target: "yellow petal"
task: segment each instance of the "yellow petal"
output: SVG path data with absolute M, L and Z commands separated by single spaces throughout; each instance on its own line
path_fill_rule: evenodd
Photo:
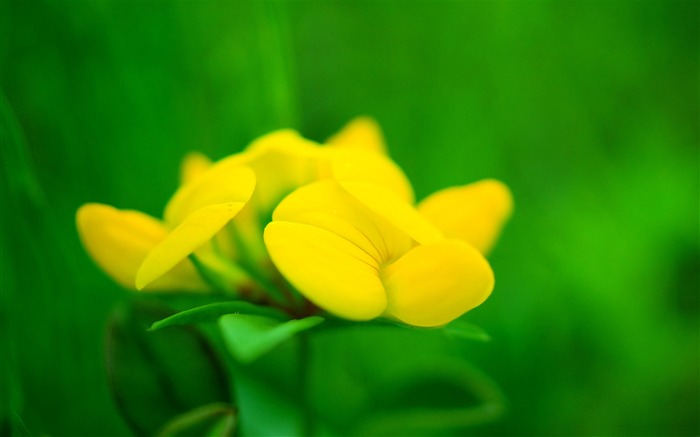
M 136 289 L 142 289 L 150 283 L 166 273 L 211 239 L 242 209 L 245 203 L 241 202 L 230 202 L 205 206 L 189 216 L 162 241 L 150 251 L 140 267 L 136 275 Z
M 386 304 L 386 295 L 378 274 L 379 266 L 374 259 L 356 245 L 329 231 L 310 225 L 286 222 L 272 222 L 266 227 L 264 235 L 266 245 L 273 261 L 282 274 L 306 297 L 316 305 L 338 316 L 353 320 L 367 320 L 377 317 L 384 311 Z
M 189 152 L 184 158 L 181 164 L 180 173 L 180 184 L 185 185 L 196 179 L 207 171 L 212 164 L 212 161 L 204 154 L 197 152 Z
M 345 147 L 363 149 L 374 152 L 386 154 L 386 148 L 384 138 L 381 129 L 376 121 L 369 117 L 358 117 L 352 120 L 347 124 L 336 134 L 327 140 L 328 145 L 339 147 Z
M 125 287 L 134 289 L 136 273 L 149 252 L 166 237 L 167 231 L 159 221 L 148 215 L 135 211 L 122 211 L 107 205 L 93 203 L 84 205 L 77 211 L 76 219 L 79 236 L 86 250 L 98 265 L 116 281 Z M 177 265 L 171 272 L 149 286 L 147 290 L 180 290 L 201 291 L 207 288 L 188 259 Z
M 291 129 L 283 129 L 275 131 L 262 136 L 254 141 L 246 148 L 245 153 L 249 154 L 250 161 L 253 161 L 269 153 L 277 153 L 303 157 L 313 157 L 318 153 L 319 145 L 300 136 L 299 133 Z
M 318 161 L 320 149 L 317 144 L 303 138 L 293 130 L 282 130 L 265 135 L 254 142 L 246 149 L 247 164 L 256 174 L 258 183 L 255 192 L 255 201 L 264 214 L 269 214 L 276 204 L 286 195 L 298 187 L 318 179 Z
M 415 247 L 394 263 L 385 267 L 382 272 L 383 282 L 387 292 L 387 307 L 385 315 L 414 326 L 427 327 L 440 326 L 446 324 L 485 301 L 492 291 L 494 284 L 494 276 L 489 264 L 477 250 L 460 240 L 443 240 L 432 244 Z
M 411 248 L 413 244 L 410 238 L 380 217 L 373 213 L 346 192 L 336 181 L 326 180 L 307 185 L 298 189 L 284 199 L 274 211 L 273 220 L 306 224 L 321 228 L 339 236 L 352 243 L 366 253 L 380 264 L 388 260 L 399 256 Z
M 259 266 L 270 263 L 263 241 L 263 227 L 269 221 L 272 211 L 282 198 L 297 187 L 317 179 L 318 169 L 318 154 L 321 149 L 313 142 L 306 140 L 293 130 L 280 130 L 263 136 L 252 143 L 241 155 L 241 161 L 255 172 L 257 181 L 254 193 L 244 209 L 236 217 L 230 226 L 237 242 L 239 255 L 249 263 Z
M 236 216 L 224 231 L 217 236 L 220 249 L 223 254 L 229 258 L 243 264 L 254 265 L 260 265 L 267 261 L 269 262 L 262 238 L 263 228 L 264 224 L 269 222 L 269 215 L 266 221 L 262 215 L 254 196 Z
M 414 204 L 414 196 L 413 189 L 408 179 L 398 165 L 386 156 L 362 150 L 341 149 L 332 151 L 331 156 L 331 165 L 332 177 L 339 181 L 361 181 L 380 185 L 390 189 L 403 201 L 410 204 Z
M 401 231 L 404 232 L 420 244 L 428 244 L 443 238 L 439 231 L 417 212 L 411 205 L 404 201 L 388 188 L 370 183 L 341 181 L 340 185 L 357 200 Z
M 513 205 L 512 196 L 509 189 L 501 182 L 494 180 L 484 180 L 464 186 L 444 189 L 431 195 L 418 204 L 418 210 L 422 215 L 443 232 L 446 237 L 460 239 L 468 242 L 483 253 L 488 253 L 495 243 L 505 223 L 512 213 Z
M 166 224 L 171 227 L 177 226 L 191 214 L 208 205 L 229 203 L 248 202 L 255 188 L 256 179 L 252 169 L 242 165 L 238 154 L 216 164 L 199 177 L 179 189 L 171 199 L 166 207 L 164 216 Z

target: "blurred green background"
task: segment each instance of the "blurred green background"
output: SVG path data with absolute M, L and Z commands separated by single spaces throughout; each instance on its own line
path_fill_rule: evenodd
M 73 224 L 76 207 L 91 200 L 158 215 L 177 183 L 178 162 L 185 152 L 197 149 L 217 159 L 241 149 L 252 139 L 275 128 L 293 127 L 312 139 L 323 140 L 356 114 L 370 114 L 382 124 L 393 157 L 412 179 L 419 198 L 441 188 L 492 176 L 506 182 L 515 194 L 516 212 L 491 258 L 498 282 L 491 299 L 466 317 L 492 334 L 492 343 L 449 343 L 455 354 L 467 357 L 497 382 L 509 400 L 507 413 L 498 421 L 463 432 L 481 435 L 700 435 L 700 389 L 698 192 L 699 148 L 699 3 L 695 1 L 301 1 L 297 2 L 2 0 L 1 22 L 2 136 L 2 434 L 71 436 L 124 435 L 129 432 L 110 399 L 103 368 L 103 330 L 111 308 L 126 295 L 93 265 L 79 244 Z

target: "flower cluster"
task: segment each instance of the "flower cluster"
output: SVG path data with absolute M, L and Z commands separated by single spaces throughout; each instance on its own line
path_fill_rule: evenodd
M 387 157 L 381 133 L 374 120 L 359 117 L 322 145 L 307 140 L 290 130 L 277 131 L 259 138 L 242 152 L 213 163 L 199 153 L 187 156 L 182 165 L 181 186 L 167 204 L 162 221 L 139 212 L 93 203 L 84 205 L 77 211 L 77 226 L 84 247 L 101 268 L 122 285 L 140 290 L 221 291 L 235 297 L 282 308 L 294 317 L 324 311 L 345 319 L 361 321 L 382 317 L 415 326 L 428 327 L 444 325 L 482 303 L 491 294 L 495 278 L 486 257 L 513 208 L 509 190 L 499 181 L 487 180 L 439 191 L 416 204 L 411 184 L 398 166 Z

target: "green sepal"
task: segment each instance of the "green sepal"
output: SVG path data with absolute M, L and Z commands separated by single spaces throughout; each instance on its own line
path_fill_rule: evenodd
M 238 314 L 266 316 L 272 318 L 283 320 L 285 317 L 283 313 L 270 307 L 259 306 L 245 301 L 230 301 L 214 303 L 194 308 L 180 312 L 152 324 L 149 330 L 153 331 L 167 327 L 212 322 L 224 315 L 233 313 Z
M 236 314 L 229 314 L 221 317 L 218 323 L 222 333 L 225 344 L 230 353 L 239 361 L 245 363 L 250 363 L 271 350 L 276 346 L 289 339 L 298 333 L 312 328 L 323 322 L 324 318 L 316 316 L 286 321 L 282 321 L 268 316 Z
M 490 335 L 482 328 L 476 325 L 458 318 L 445 326 L 430 328 L 416 327 L 392 320 L 379 318 L 370 321 L 358 322 L 337 318 L 330 318 L 325 326 L 328 329 L 354 327 L 359 327 L 374 328 L 372 327 L 397 328 L 417 332 L 436 333 L 440 333 L 452 338 L 485 342 L 491 341 Z
M 491 341 L 490 335 L 482 328 L 469 322 L 459 319 L 458 319 L 441 328 L 443 332 L 450 337 L 459 339 L 472 340 L 483 342 L 487 342 Z

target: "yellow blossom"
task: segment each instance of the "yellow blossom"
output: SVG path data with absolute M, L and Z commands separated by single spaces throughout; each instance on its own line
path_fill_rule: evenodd
M 106 205 L 94 203 L 83 205 L 78 211 L 76 219 L 80 237 L 88 252 L 102 268 L 119 282 L 127 286 L 142 289 L 169 272 L 171 277 L 153 285 L 150 289 L 162 289 L 170 287 L 177 289 L 203 289 L 201 280 L 194 280 L 194 268 L 186 258 L 213 238 L 246 204 L 255 187 L 255 176 L 248 167 L 236 166 L 213 172 L 209 171 L 183 186 L 170 201 L 163 221 L 135 211 L 121 211 Z M 175 278 L 180 278 L 186 273 L 188 280 L 179 284 Z
M 80 237 L 85 248 L 98 265 L 118 283 L 128 288 L 134 288 L 136 273 L 150 251 L 167 237 L 168 230 L 159 220 L 137 211 L 122 211 L 107 205 L 92 203 L 79 207 L 76 219 Z M 149 290 L 180 290 L 201 291 L 207 288 L 190 262 L 186 260 L 177 265 L 171 272 L 150 285 Z
M 325 311 L 353 320 L 367 320 L 382 316 L 417 326 L 436 326 L 445 324 L 486 300 L 494 285 L 493 273 L 484 255 L 491 249 L 512 209 L 511 193 L 502 183 L 490 180 L 439 191 L 416 205 L 412 186 L 400 168 L 387 157 L 382 132 L 374 120 L 364 117 L 352 121 L 323 146 L 305 139 L 292 130 L 275 131 L 256 140 L 242 152 L 213 163 L 205 156 L 197 153 L 186 156 L 181 169 L 181 185 L 166 206 L 163 221 L 135 211 L 121 210 L 102 204 L 86 204 L 77 213 L 77 226 L 84 246 L 100 267 L 125 287 L 149 290 L 206 290 L 208 286 L 200 277 L 203 269 L 232 290 L 259 285 L 263 294 L 281 273 L 303 296 Z M 198 261 L 199 272 L 192 261 Z
M 351 181 L 322 181 L 300 188 L 285 198 L 277 208 L 265 232 L 265 242 L 275 264 L 286 278 L 305 296 L 320 307 L 339 316 L 354 320 L 367 320 L 382 316 L 396 319 L 408 324 L 419 326 L 437 326 L 445 324 L 484 301 L 493 289 L 493 274 L 487 261 L 477 250 L 463 241 L 446 239 L 412 207 L 386 188 L 371 183 Z
M 354 163 L 365 171 L 375 171 L 374 177 L 356 178 L 344 171 L 352 160 L 339 159 L 333 169 L 333 180 L 320 182 L 300 188 L 285 198 L 275 210 L 272 221 L 265 230 L 266 246 L 277 268 L 303 295 L 320 307 L 339 316 L 354 320 L 367 320 L 382 316 L 417 326 L 439 326 L 447 323 L 483 302 L 490 294 L 494 285 L 493 273 L 483 254 L 490 250 L 512 210 L 512 198 L 505 184 L 491 180 L 443 190 L 429 196 L 414 209 L 412 191 L 407 179 L 395 180 L 393 184 L 375 184 L 382 179 L 380 170 Z M 354 122 L 331 140 L 342 146 L 359 142 L 370 144 L 373 150 L 385 150 L 378 127 L 374 123 Z
M 460 186 L 447 188 L 436 192 L 419 202 L 417 206 L 419 212 L 448 238 L 462 239 L 479 249 L 483 254 L 488 254 L 493 247 L 513 210 L 513 200 L 510 191 L 506 185 L 499 181 L 491 179 L 487 179 Z M 329 139 L 330 143 L 345 147 L 350 146 L 382 152 L 387 150 L 381 130 L 375 121 L 364 116 L 351 121 L 342 131 Z M 398 192 L 413 193 L 409 180 L 405 179 L 395 181 L 394 190 Z M 413 198 L 411 193 L 403 198 L 408 202 L 413 204 Z M 336 174 L 338 179 L 344 179 L 344 174 Z
M 118 282 L 130 288 L 155 290 L 169 288 L 183 290 L 206 289 L 187 257 L 195 253 L 205 267 L 229 281 L 234 288 L 253 281 L 246 272 L 238 268 L 240 262 L 247 260 L 254 268 L 263 270 L 269 260 L 262 238 L 263 229 L 277 203 L 288 193 L 301 186 L 339 173 L 355 179 L 370 180 L 403 190 L 407 185 L 403 173 L 393 162 L 379 154 L 349 145 L 333 148 L 326 148 L 304 139 L 292 130 L 281 130 L 264 136 L 254 142 L 242 152 L 213 163 L 200 153 L 186 156 L 181 169 L 181 186 L 168 203 L 162 221 L 135 211 L 121 211 L 107 205 L 86 203 L 77 213 L 77 226 L 82 242 L 95 261 Z M 183 272 L 187 272 L 187 281 L 183 280 Z

